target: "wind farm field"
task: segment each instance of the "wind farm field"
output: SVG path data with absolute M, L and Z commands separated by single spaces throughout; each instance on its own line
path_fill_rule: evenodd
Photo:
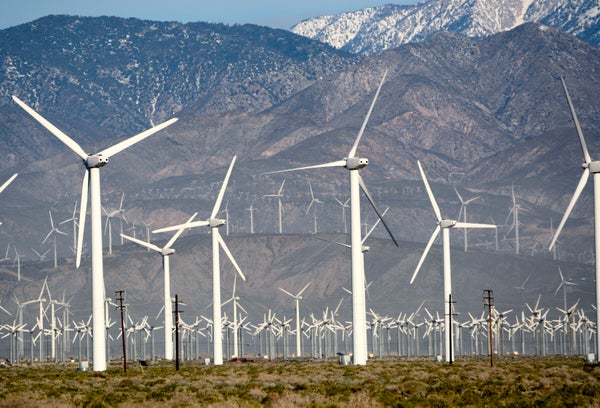
M 125 374 L 121 365 L 111 364 L 105 372 L 77 371 L 77 363 L 10 366 L 0 369 L 0 405 L 7 407 L 41 406 L 50 407 L 155 407 L 159 406 L 182 407 L 205 406 L 222 407 L 245 406 L 294 407 L 388 407 L 461 406 L 562 407 L 567 406 L 600 407 L 600 366 L 585 363 L 582 357 L 547 356 L 543 357 L 512 357 L 496 358 L 492 368 L 488 357 L 460 358 L 452 364 L 440 363 L 428 358 L 370 360 L 366 366 L 342 366 L 335 358 L 324 361 L 257 361 L 226 363 L 221 366 L 201 365 L 199 361 L 183 363 L 177 372 L 173 363 L 151 362 L 147 368 L 131 363 Z

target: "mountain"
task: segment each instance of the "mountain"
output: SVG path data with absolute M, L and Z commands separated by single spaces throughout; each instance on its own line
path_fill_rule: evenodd
M 600 8 L 597 1 L 587 0 L 428 0 L 411 6 L 385 5 L 335 15 L 310 18 L 299 23 L 291 28 L 292 32 L 329 44 L 336 48 L 359 54 L 371 54 L 412 42 L 427 40 L 439 32 L 446 31 L 461 33 L 471 37 L 480 38 L 512 29 L 526 22 L 537 22 L 574 35 L 583 40 L 595 45 L 600 44 Z
M 88 294 L 89 264 L 76 271 L 72 264 L 70 224 L 61 226 L 70 236 L 59 237 L 60 271 L 38 262 L 32 250 L 46 250 L 41 242 L 50 229 L 49 208 L 56 220 L 68 220 L 80 195 L 82 168 L 78 159 L 9 99 L 15 93 L 89 150 L 104 148 L 165 118 L 180 117 L 176 124 L 112 158 L 102 170 L 103 205 L 110 211 L 118 208 L 123 192 L 127 233 L 145 237 L 144 223 L 156 228 L 182 222 L 194 211 L 207 218 L 233 154 L 239 156 L 224 200 L 229 212 L 231 233 L 226 239 L 248 278 L 247 287 L 258 310 L 272 299 L 278 285 L 297 290 L 314 278 L 314 305 L 325 304 L 338 294 L 349 264 L 342 248 L 315 240 L 309 234 L 314 219 L 305 211 L 310 199 L 309 184 L 322 202 L 318 214 L 320 237 L 343 240 L 342 210 L 336 201 L 348 198 L 347 172 L 337 169 L 269 176 L 264 172 L 337 160 L 347 156 L 385 69 L 389 72 L 357 153 L 370 160 L 362 175 L 379 207 L 391 207 L 386 216 L 401 246 L 396 250 L 381 231 L 374 232 L 369 270 L 373 302 L 392 302 L 388 314 L 422 299 L 437 300 L 441 259 L 438 245 L 421 271 L 417 290 L 405 287 L 436 222 L 415 163 L 421 160 L 445 217 L 457 217 L 460 205 L 454 187 L 466 198 L 480 197 L 469 206 L 470 221 L 498 223 L 499 251 L 492 232 L 470 232 L 468 253 L 462 252 L 462 230 L 452 234 L 456 289 L 468 284 L 469 308 L 476 308 L 483 288 L 491 287 L 507 295 L 530 274 L 536 275 L 526 301 L 533 302 L 539 289 L 549 305 L 558 282 L 557 266 L 582 283 L 591 281 L 592 189 L 587 189 L 564 230 L 557 262 L 545 247 L 572 194 L 580 172 L 581 152 L 558 76 L 565 76 L 591 152 L 600 152 L 599 106 L 595 101 L 599 85 L 600 55 L 598 48 L 567 33 L 533 22 L 481 39 L 447 32 L 371 56 L 357 56 L 285 31 L 252 26 L 186 25 L 114 18 L 52 16 L 1 32 L 0 120 L 1 180 L 19 171 L 19 176 L 0 196 L 0 246 L 10 244 L 9 261 L 2 264 L 0 300 L 14 292 L 21 300 L 39 293 L 40 280 L 56 271 L 51 288 L 68 288 L 84 300 Z M 127 289 L 138 302 L 156 290 L 159 263 L 154 254 L 113 243 L 114 256 L 106 259 L 108 291 Z M 185 238 L 175 249 L 186 257 L 173 273 L 174 285 L 182 296 L 207 305 L 206 236 L 200 233 Z M 517 256 L 509 216 L 512 188 L 521 207 L 521 254 Z M 284 236 L 276 235 L 277 200 L 263 196 L 277 192 L 284 180 Z M 24 282 L 16 283 L 13 244 L 22 256 Z M 376 217 L 363 202 L 363 221 L 370 227 Z M 249 207 L 253 203 L 256 234 L 249 234 Z M 400 299 L 419 294 L 407 303 L 385 300 L 397 295 Z M 588 300 L 587 284 L 577 294 Z M 113 223 L 114 243 L 118 242 L 118 227 Z M 491 281 L 489 273 L 510 279 Z M 285 303 L 285 297 L 273 301 L 274 306 Z

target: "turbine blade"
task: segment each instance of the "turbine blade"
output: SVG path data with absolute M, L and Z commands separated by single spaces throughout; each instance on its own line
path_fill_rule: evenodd
M 340 161 L 331 162 L 323 164 L 307 166 L 289 169 L 273 171 L 264 173 L 261 173 L 264 175 L 280 173 L 302 170 L 321 168 L 338 167 L 345 167 L 346 165 L 346 160 L 338 160 Z
M 588 151 L 582 131 L 580 126 L 579 121 L 569 94 L 567 88 L 564 78 L 561 75 L 560 79 L 568 102 L 570 111 L 578 134 L 583 153 L 586 164 L 591 162 L 591 158 Z
M 571 200 L 563 216 L 559 225 L 549 246 L 549 251 L 552 250 L 559 235 L 574 206 L 587 182 L 590 173 L 589 168 L 585 168 Z
M 136 143 L 176 122 L 179 118 L 173 118 L 152 128 L 142 132 L 106 149 L 97 154 L 110 157 L 122 151 Z
M 438 224 L 435 229 L 430 238 L 421 257 L 421 258 L 410 281 L 410 284 L 412 284 L 418 273 L 427 255 L 428 254 L 433 243 L 439 234 L 441 228 Z
M 13 95 L 12 97 L 15 102 L 37 121 L 44 127 L 53 134 L 83 160 L 85 160 L 89 155 L 81 148 L 82 147 L 64 133 L 27 105 L 17 97 Z
M 281 185 L 279 190 L 277 196 L 282 196 L 282 194 L 285 182 L 286 181 L 285 178 L 284 178 Z
M 161 248 L 154 244 L 148 243 L 145 241 L 140 240 L 136 238 L 134 238 L 124 234 L 119 235 L 125 239 L 138 244 L 147 248 L 151 249 L 160 253 L 161 252 Z
M 18 173 L 16 173 L 8 179 L 5 183 L 0 186 L 0 193 L 5 190 L 12 181 L 17 177 Z
M 293 295 L 293 294 L 286 290 L 280 287 L 279 286 L 279 290 L 280 290 L 286 294 L 294 298 L 297 297 Z
M 428 181 L 421 165 L 420 161 L 417 161 L 419 169 L 431 203 L 438 222 L 442 220 L 441 212 L 437 203 L 430 187 Z
M 217 235 L 218 240 L 221 247 L 224 251 L 242 279 L 246 282 L 246 279 L 239 266 L 230 251 L 225 242 L 216 228 L 213 228 L 212 233 L 216 233 Z
M 84 235 L 85 225 L 85 219 L 87 211 L 87 207 L 89 184 L 89 171 L 86 169 L 85 171 L 82 185 L 81 200 L 79 219 L 78 232 L 76 254 L 76 269 L 80 266 Z
M 399 247 L 399 245 L 392 233 L 389 227 L 383 218 L 383 215 L 379 211 L 376 206 L 374 201 L 367 188 L 362 178 L 359 173 L 359 183 L 360 187 L 364 193 L 371 205 L 387 231 L 390 237 L 396 246 Z
M 152 233 L 159 233 L 164 232 L 175 231 L 181 229 L 193 228 L 195 227 L 206 226 L 210 225 L 208 221 L 196 221 L 194 222 L 186 223 L 168 227 L 157 229 L 152 231 Z
M 234 156 L 229 167 L 226 175 L 220 190 L 212 212 L 210 217 L 211 219 L 215 218 L 220 209 L 220 208 L 226 188 L 234 165 L 236 160 L 236 156 Z
M 165 246 L 165 248 L 170 248 L 178 238 L 183 232 L 186 229 L 184 228 L 180 229 L 179 229 L 167 243 Z M 192 222 L 192 220 L 196 217 L 197 213 L 196 211 L 186 222 L 186 224 Z
M 375 229 L 380 222 L 381 220 L 379 217 L 377 220 L 365 235 L 361 242 L 363 245 L 366 241 L 366 240 L 371 234 Z M 382 215 L 383 217 L 388 212 L 389 208 L 388 206 L 383 212 Z
M 377 89 L 368 111 L 366 116 L 361 127 L 352 147 L 347 157 L 355 157 L 356 151 L 365 129 L 381 89 L 387 75 L 387 68 L 384 72 L 383 76 Z
M 297 297 L 301 296 L 302 293 L 307 289 L 309 285 L 311 285 L 312 282 L 311 281 L 309 282 L 298 292 Z
M 482 224 L 474 223 L 466 222 L 468 223 L 461 222 L 457 222 L 454 227 L 461 228 L 497 228 L 497 226 L 490 224 Z

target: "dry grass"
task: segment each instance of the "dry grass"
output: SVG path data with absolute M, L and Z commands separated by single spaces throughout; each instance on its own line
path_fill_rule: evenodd
M 55 365 L 25 365 L 0 369 L 0 407 L 162 407 L 360 407 L 479 407 L 483 406 L 506 407 L 600 407 L 600 367 L 586 365 L 581 358 L 547 357 L 543 358 L 522 357 L 498 360 L 492 369 L 487 358 L 476 358 L 460 360 L 451 365 L 424 359 L 369 361 L 366 367 L 342 366 L 335 361 L 319 362 L 269 362 L 227 363 L 222 366 L 204 366 L 197 363 L 186 363 L 176 372 L 172 364 L 156 363 L 144 369 L 131 366 L 125 375 L 120 367 L 112 366 L 105 372 L 78 372 L 75 364 Z

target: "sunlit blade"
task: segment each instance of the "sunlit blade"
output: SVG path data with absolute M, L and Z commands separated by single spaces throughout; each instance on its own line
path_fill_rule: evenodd
M 571 200 L 563 216 L 559 225 L 549 246 L 549 251 L 552 250 L 559 235 L 574 206 L 587 182 L 590 173 L 589 168 L 585 168 Z
M 178 238 L 183 232 L 186 229 L 184 228 L 180 229 L 179 229 L 167 243 L 165 246 L 165 248 L 171 248 L 171 247 Z M 196 217 L 197 213 L 196 211 L 186 222 L 186 224 L 190 223 Z
M 317 236 L 313 236 L 313 238 L 319 240 L 347 248 L 351 248 L 351 245 L 334 241 L 328 240 Z
M 43 245 L 47 240 L 52 234 L 53 230 L 51 230 L 46 236 L 43 240 L 42 243 Z
M 345 167 L 346 165 L 346 160 L 338 160 L 340 161 L 331 162 L 323 164 L 318 165 L 314 165 L 301 167 L 289 169 L 275 171 L 263 173 L 264 175 L 280 173 L 296 171 L 303 170 L 320 168 L 339 167 Z
M 222 238 L 218 230 L 219 229 L 213 228 L 211 233 L 216 233 L 220 245 L 228 257 L 230 261 L 242 279 L 245 281 L 246 279 L 239 266 L 230 251 L 225 242 Z
M 285 178 L 282 183 L 278 192 L 277 196 L 282 196 L 282 194 L 285 182 Z
M 569 106 L 572 117 L 578 134 L 583 153 L 585 161 L 585 163 L 590 163 L 591 159 L 588 151 L 582 131 L 572 101 L 568 92 L 566 84 L 564 78 L 561 76 L 560 78 Z
M 421 165 L 420 161 L 417 161 L 420 173 L 422 178 L 431 203 L 438 222 L 442 220 L 441 212 L 433 194 L 425 174 Z
M 168 227 L 157 229 L 152 231 L 152 233 L 159 233 L 179 230 L 180 229 L 194 228 L 195 227 L 206 226 L 210 225 L 208 221 L 196 221 L 194 222 L 186 223 Z
M 18 173 L 16 173 L 8 179 L 1 187 L 0 185 L 0 193 L 5 190 L 12 181 L 17 177 Z
M 76 154 L 84 161 L 89 155 L 81 148 L 81 146 L 60 130 L 31 108 L 18 98 L 13 95 L 12 97 L 14 101 L 43 126 L 49 131 L 53 134 L 72 150 Z
M 236 160 L 236 156 L 234 156 L 228 169 L 227 173 L 220 190 L 212 212 L 210 217 L 211 219 L 215 218 L 220 209 L 220 208 L 231 173 Z
M 301 294 L 309 287 L 312 282 L 308 282 L 298 293 L 297 295 L 298 297 L 302 295 Z
M 78 233 L 77 239 L 76 258 L 76 269 L 80 266 L 83 243 L 84 234 L 85 226 L 85 219 L 87 211 L 87 207 L 89 184 L 88 182 L 89 178 L 89 172 L 86 168 L 84 175 L 82 186 L 81 201 L 79 218 Z
M 381 221 L 388 233 L 390 237 L 396 246 L 399 247 L 399 245 L 389 227 L 385 221 L 382 215 L 377 208 L 374 201 L 367 188 L 360 174 L 358 178 L 360 187 L 367 198 L 378 217 Z
M 382 86 L 384 82 L 387 75 L 387 69 L 386 69 L 381 80 L 373 99 L 369 109 L 361 127 L 358 134 L 356 139 L 347 157 L 355 157 L 356 151 L 365 129 L 371 114 L 374 107 Z
M 455 227 L 460 228 L 497 228 L 497 226 L 496 225 L 488 224 L 470 223 L 458 222 L 455 225 Z
M 432 234 L 429 241 L 426 246 L 421 258 L 410 281 L 410 284 L 412 284 L 418 273 L 434 242 L 437 237 L 438 236 L 441 229 L 439 225 L 438 225 Z
M 131 241 L 140 245 L 158 252 L 161 252 L 161 248 L 154 244 L 134 238 L 124 234 L 120 234 L 120 236 L 127 240 Z
M 366 240 L 375 229 L 377 227 L 381 220 L 379 217 L 377 220 L 365 235 L 361 242 L 363 244 L 364 244 Z M 383 211 L 382 216 L 386 216 L 385 215 L 389 209 L 389 207 L 388 207 Z
M 286 294 L 294 298 L 295 298 L 297 297 L 288 291 L 280 287 L 279 286 L 279 290 L 280 290 Z
M 107 157 L 111 157 L 116 154 L 151 135 L 167 127 L 176 122 L 179 118 L 173 118 L 152 128 L 142 132 L 106 149 L 98 153 L 99 154 Z

